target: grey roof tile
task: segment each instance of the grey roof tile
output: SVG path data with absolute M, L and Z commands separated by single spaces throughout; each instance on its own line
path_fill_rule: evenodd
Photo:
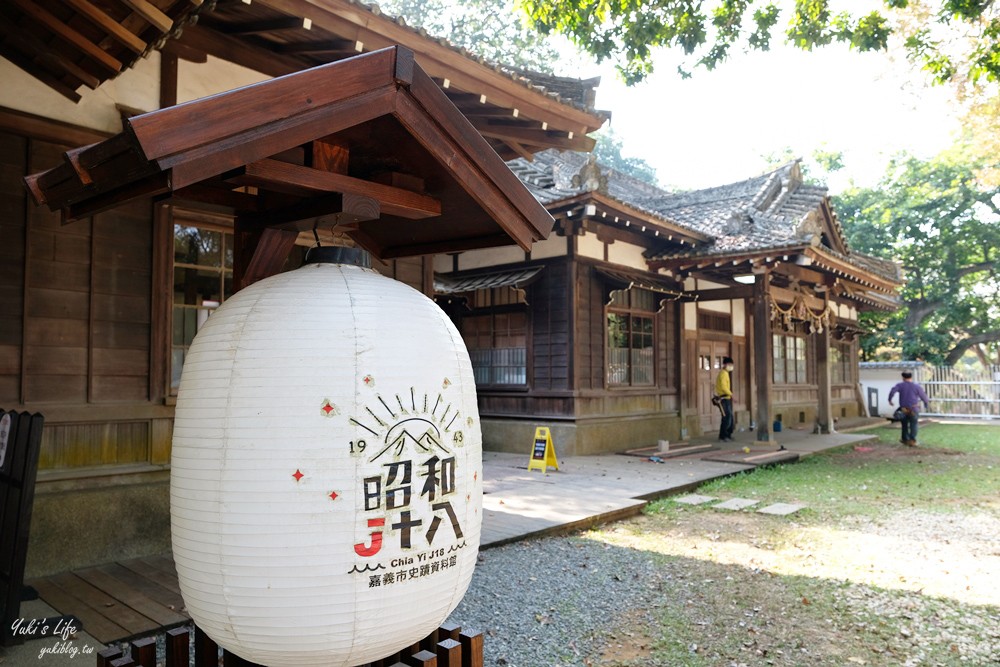
M 822 227 L 819 216 L 821 207 L 827 196 L 827 187 L 803 182 L 798 160 L 759 176 L 730 184 L 686 192 L 672 193 L 606 167 L 586 169 L 594 163 L 590 154 L 550 149 L 537 153 L 533 162 L 520 158 L 507 163 L 540 202 L 546 205 L 589 192 L 598 191 L 620 202 L 676 225 L 712 237 L 711 241 L 692 248 L 672 248 L 650 259 L 709 256 L 772 250 L 776 251 L 798 249 L 819 243 Z M 900 268 L 895 263 L 854 252 L 841 253 L 831 248 L 825 250 L 861 269 L 895 281 L 901 280 Z M 838 234 L 842 234 L 839 223 L 835 222 Z

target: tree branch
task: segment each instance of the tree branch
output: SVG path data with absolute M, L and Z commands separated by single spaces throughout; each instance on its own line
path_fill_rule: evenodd
M 949 366 L 956 364 L 971 346 L 986 343 L 1000 341 L 1000 330 L 995 330 L 981 333 L 970 336 L 958 342 L 947 355 L 945 359 L 945 364 Z
M 907 303 L 908 311 L 903 325 L 906 330 L 913 331 L 920 327 L 924 321 L 946 303 L 944 299 L 931 301 L 921 299 L 917 301 Z
M 957 277 L 962 277 L 971 274 L 992 269 L 997 267 L 997 261 L 986 261 L 962 267 L 957 270 Z

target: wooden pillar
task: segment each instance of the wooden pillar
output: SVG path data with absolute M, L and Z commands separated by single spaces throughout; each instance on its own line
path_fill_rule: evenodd
M 772 340 L 770 328 L 770 304 L 769 273 L 756 274 L 753 293 L 753 341 L 754 373 L 756 389 L 756 433 L 755 444 L 771 445 L 776 444 L 771 431 L 771 422 L 772 352 Z
M 177 105 L 178 71 L 178 59 L 176 55 L 160 51 L 160 73 L 159 106 L 161 109 L 171 107 Z
M 826 434 L 835 432 L 833 420 L 832 401 L 831 374 L 829 360 L 830 336 L 829 327 L 825 325 L 821 331 L 814 333 L 814 338 L 816 353 L 818 396 L 817 433 Z
M 689 369 L 696 361 L 688 358 L 687 352 L 688 344 L 686 324 L 687 320 L 687 313 L 686 302 L 682 302 L 677 306 L 678 312 L 676 331 L 678 338 L 677 343 L 678 349 L 675 353 L 678 359 L 677 368 L 676 387 L 679 404 L 678 408 L 680 423 L 680 441 L 688 440 L 688 416 L 692 411 L 692 407 L 697 410 L 697 403 L 695 398 L 692 406 L 692 401 L 689 397 L 696 396 L 697 379 L 689 381 Z

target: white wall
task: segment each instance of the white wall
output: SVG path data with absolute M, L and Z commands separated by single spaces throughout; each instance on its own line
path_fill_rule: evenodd
M 458 257 L 458 270 L 462 271 L 479 268 L 515 263 L 524 261 L 525 253 L 518 245 L 507 246 L 462 252 Z
M 567 247 L 568 237 L 559 236 L 554 230 L 547 239 L 534 243 L 531 249 L 531 259 L 540 259 L 565 256 L 567 253 Z
M 595 234 L 591 233 L 587 233 L 581 236 L 577 236 L 577 254 L 580 256 L 604 261 L 604 250 L 605 244 L 597 238 Z
M 180 60 L 178 64 L 178 89 L 177 94 L 178 104 L 267 80 L 271 77 L 247 68 L 209 56 L 206 63 L 201 64 Z
M 608 261 L 614 263 L 626 266 L 643 271 L 648 271 L 648 265 L 645 258 L 642 254 L 645 248 L 643 247 L 621 241 L 616 241 L 608 245 Z
M 115 105 L 119 104 L 144 111 L 152 111 L 158 109 L 159 83 L 159 52 L 152 52 L 147 58 L 138 60 L 134 66 L 95 90 L 81 86 L 77 92 L 83 96 L 78 103 L 74 103 L 4 59 L 0 59 L 0 106 L 108 133 L 121 132 L 120 114 Z
M 859 371 L 859 378 L 862 389 L 862 396 L 866 408 L 869 402 L 869 390 L 874 389 L 877 393 L 878 414 L 873 416 L 890 416 L 899 404 L 897 396 L 894 400 L 896 407 L 888 405 L 888 398 L 891 388 L 902 380 L 901 374 L 903 367 L 862 368 Z M 916 373 L 914 368 L 908 366 L 906 370 Z

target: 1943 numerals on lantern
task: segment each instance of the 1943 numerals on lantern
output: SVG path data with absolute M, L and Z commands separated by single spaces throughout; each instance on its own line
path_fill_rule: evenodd
M 350 453 L 362 452 L 366 449 L 366 444 L 365 440 L 359 440 L 357 441 L 350 441 Z

